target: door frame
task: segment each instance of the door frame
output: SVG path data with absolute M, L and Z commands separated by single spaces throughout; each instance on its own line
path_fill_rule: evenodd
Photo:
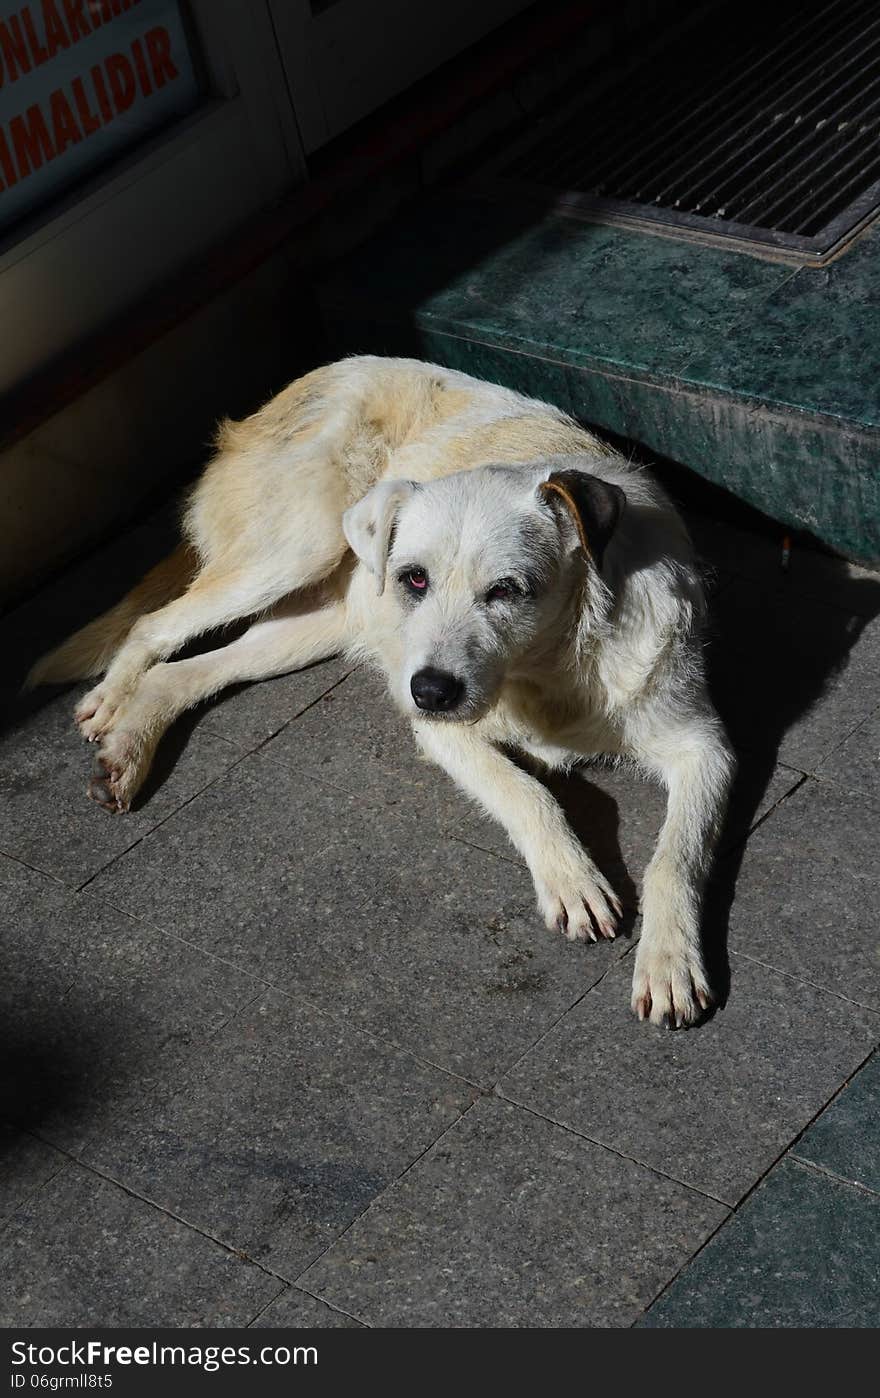
M 191 113 L 148 138 L 48 206 L 17 224 L 0 238 L 0 315 L 8 332 L 0 340 L 0 392 L 12 390 L 149 293 L 186 264 L 220 242 L 258 210 L 271 204 L 307 176 L 305 162 L 267 0 L 185 0 L 182 6 L 205 91 L 202 103 Z

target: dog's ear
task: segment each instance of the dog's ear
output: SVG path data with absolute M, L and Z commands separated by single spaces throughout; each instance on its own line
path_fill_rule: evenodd
M 379 596 L 384 591 L 387 560 L 395 519 L 402 503 L 416 488 L 413 482 L 402 480 L 379 481 L 360 501 L 345 512 L 342 522 L 345 537 L 356 555 L 376 577 Z
M 601 569 L 604 553 L 621 516 L 626 499 L 623 489 L 592 474 L 572 469 L 553 471 L 539 487 L 539 492 L 548 502 L 561 501 L 573 521 L 583 551 Z

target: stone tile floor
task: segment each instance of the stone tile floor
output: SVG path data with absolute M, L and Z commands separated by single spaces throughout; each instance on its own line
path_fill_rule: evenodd
M 110 817 L 84 798 L 90 758 L 71 728 L 71 693 L 13 697 L 32 656 L 112 600 L 168 545 L 168 521 L 160 516 L 84 562 L 2 621 L 8 701 L 0 741 L 0 919 L 3 1076 L 0 1100 L 0 1325 L 498 1326 L 868 1326 L 880 1323 L 880 958 L 877 933 L 880 693 L 880 577 L 799 551 L 786 574 L 770 541 L 695 517 L 691 527 L 715 577 L 709 653 L 716 699 L 739 749 L 742 766 L 709 903 L 706 927 L 725 1004 L 702 1028 L 678 1035 L 635 1024 L 627 1005 L 639 879 L 664 813 L 662 795 L 631 772 L 590 769 L 558 791 L 629 910 L 626 939 L 589 949 L 549 938 L 537 919 L 528 878 L 503 838 L 441 775 L 421 764 L 376 680 L 337 661 L 221 698 L 171 734 L 137 812 Z

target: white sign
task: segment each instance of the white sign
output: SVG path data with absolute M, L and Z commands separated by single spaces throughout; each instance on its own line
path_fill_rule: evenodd
M 14 4 L 0 0 L 0 229 L 5 229 L 70 186 L 148 133 L 198 105 L 199 90 L 179 7 L 173 0 L 36 0 Z

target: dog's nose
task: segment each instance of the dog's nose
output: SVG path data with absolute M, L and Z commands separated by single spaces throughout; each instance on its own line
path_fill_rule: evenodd
M 453 709 L 460 703 L 464 693 L 464 684 L 453 675 L 432 667 L 427 667 L 417 672 L 412 676 L 410 686 L 413 698 L 418 708 L 431 712 L 445 712 Z

